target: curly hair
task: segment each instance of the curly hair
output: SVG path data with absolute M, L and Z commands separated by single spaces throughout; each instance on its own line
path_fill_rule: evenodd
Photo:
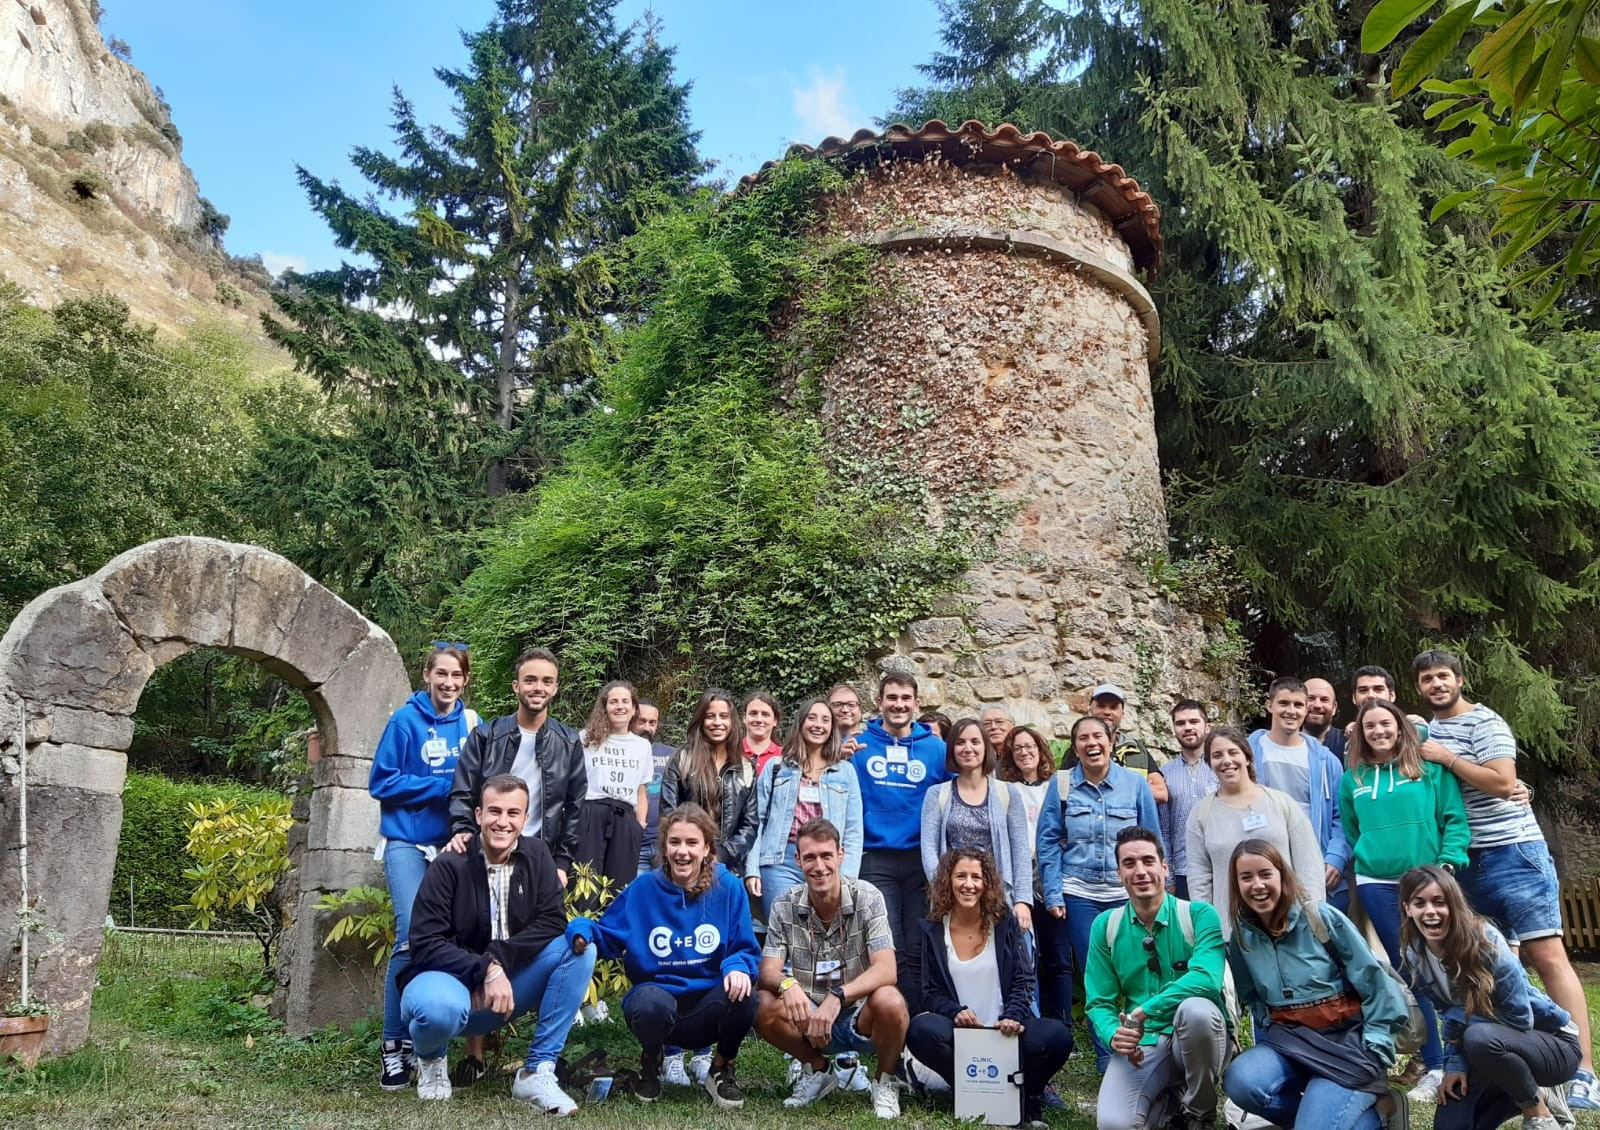
M 962 861 L 970 860 L 978 863 L 982 872 L 983 890 L 979 903 L 980 916 L 986 930 L 1005 917 L 1008 912 L 1003 882 L 993 855 L 986 851 L 968 848 L 957 848 L 946 851 L 940 860 L 935 874 L 928 888 L 928 921 L 943 921 L 949 916 L 955 904 L 952 879 L 955 868 Z
M 705 893 L 712 885 L 717 859 L 718 828 L 710 815 L 704 808 L 692 803 L 683 803 L 660 818 L 656 862 L 658 866 L 665 866 L 665 856 L 668 833 L 672 826 L 686 822 L 699 830 L 709 851 L 697 875 L 683 890 L 691 897 L 697 897 Z
M 1031 738 L 1038 752 L 1038 763 L 1035 771 L 1039 782 L 1053 777 L 1055 766 L 1052 751 L 1039 732 L 1029 725 L 1016 725 L 1002 742 L 999 754 L 997 776 L 1003 781 L 1020 782 L 1024 779 L 1017 767 L 1014 756 L 1015 742 L 1019 735 Z

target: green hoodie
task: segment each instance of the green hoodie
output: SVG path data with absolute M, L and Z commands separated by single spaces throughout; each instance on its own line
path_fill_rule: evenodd
M 1414 782 L 1400 771 L 1397 759 L 1381 765 L 1364 764 L 1342 774 L 1338 800 L 1344 832 L 1352 848 L 1352 865 L 1357 876 L 1394 881 L 1414 866 L 1448 863 L 1457 868 L 1466 866 L 1470 834 L 1464 802 L 1454 775 L 1433 762 L 1423 762 L 1423 776 Z

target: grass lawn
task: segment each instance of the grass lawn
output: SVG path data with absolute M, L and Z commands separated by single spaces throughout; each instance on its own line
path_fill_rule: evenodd
M 378 1032 L 372 1023 L 303 1040 L 284 1038 L 264 1010 L 250 948 L 206 940 L 110 935 L 101 962 L 89 1043 L 82 1051 L 28 1072 L 0 1067 L 0 1126 L 47 1130 L 112 1126 L 204 1129 L 283 1127 L 346 1130 L 424 1123 L 437 1130 L 524 1126 L 543 1119 L 509 1098 L 509 1075 L 499 1074 L 443 1103 L 422 1106 L 411 1092 L 387 1095 L 376 1088 Z M 781 1056 L 753 1036 L 739 1062 L 748 1100 L 744 1112 L 717 1113 L 701 1091 L 668 1091 L 661 1102 L 648 1107 L 625 1095 L 581 1109 L 581 1121 L 595 1127 L 681 1127 L 707 1130 L 759 1125 L 769 1128 L 833 1125 L 877 1126 L 864 1095 L 834 1095 L 809 1112 L 785 1112 Z M 619 1022 L 574 1030 L 567 1049 L 573 1058 L 592 1047 L 607 1047 L 614 1066 L 637 1066 L 637 1046 Z M 1091 1054 L 1078 1053 L 1057 1081 L 1068 1100 L 1092 1099 L 1098 1083 Z M 949 1109 L 906 1096 L 900 1126 L 949 1128 L 954 1124 Z M 1052 1113 L 1051 1125 L 1090 1130 L 1092 1115 L 1078 1110 Z M 1593 1015 L 1600 996 L 1600 965 L 1581 965 Z M 513 1037 L 500 1058 L 519 1065 L 525 1041 Z M 1431 1124 L 1427 1108 L 1413 1107 L 1413 1126 Z M 1600 1130 L 1600 1116 L 1580 1115 L 1582 1130 Z

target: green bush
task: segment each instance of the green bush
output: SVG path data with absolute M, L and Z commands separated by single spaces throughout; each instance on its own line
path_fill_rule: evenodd
M 249 803 L 281 798 L 281 794 L 228 782 L 180 782 L 155 774 L 129 773 L 124 791 L 124 812 L 108 911 L 119 925 L 187 928 L 192 914 L 178 908 L 189 901 L 195 885 L 182 874 L 195 862 L 185 851 L 192 819 L 186 807 L 226 798 Z M 244 914 L 219 914 L 217 928 L 227 929 L 244 928 Z M 130 922 L 130 880 L 133 914 Z

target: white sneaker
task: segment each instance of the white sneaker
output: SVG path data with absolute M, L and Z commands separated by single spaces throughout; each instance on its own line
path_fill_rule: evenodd
M 418 1059 L 417 1095 L 420 1100 L 449 1100 L 452 1096 L 452 1088 L 449 1078 L 447 1056 L 443 1055 L 433 1059 Z
M 786 1085 L 792 1088 L 795 1082 L 799 1079 L 802 1069 L 801 1062 L 785 1053 L 786 1071 Z
M 692 1055 L 689 1066 L 689 1073 L 695 1085 L 703 1086 L 710 1072 L 713 1058 L 710 1053 Z
M 577 1105 L 560 1087 L 554 1075 L 554 1063 L 543 1063 L 530 1073 L 525 1067 L 517 1071 L 511 1090 L 513 1098 L 531 1104 L 545 1113 L 563 1117 L 575 1115 L 578 1109 Z
M 1557 1124 L 1563 1130 L 1571 1130 L 1575 1125 L 1575 1119 L 1570 1106 L 1567 1093 L 1568 1088 L 1565 1084 L 1560 1086 L 1540 1088 L 1540 1093 Z
M 1437 1103 L 1439 1091 L 1442 1084 L 1443 1076 L 1443 1069 L 1434 1069 L 1426 1072 L 1418 1082 L 1407 1095 L 1407 1099 L 1414 1102 Z
M 1272 1130 L 1272 1124 L 1263 1117 L 1246 1112 L 1229 1098 L 1224 1105 L 1224 1118 L 1227 1126 L 1232 1130 Z
M 889 1074 L 880 1074 L 876 1081 L 870 1083 L 871 1100 L 875 1115 L 880 1119 L 898 1119 L 901 1113 L 899 1097 L 900 1083 Z
M 809 1064 L 802 1064 L 802 1069 L 789 1097 L 784 1100 L 783 1106 L 790 1109 L 806 1108 L 838 1088 L 839 1081 L 833 1073 L 826 1069 L 819 1071 L 812 1069 Z
M 833 1072 L 839 1081 L 840 1089 L 846 1092 L 861 1093 L 870 1091 L 871 1085 L 868 1071 L 862 1067 L 856 1055 L 841 1055 L 834 1058 Z
M 662 1074 L 662 1080 L 665 1085 L 686 1087 L 694 1085 L 685 1068 L 684 1057 L 680 1054 L 674 1054 L 666 1057 Z

